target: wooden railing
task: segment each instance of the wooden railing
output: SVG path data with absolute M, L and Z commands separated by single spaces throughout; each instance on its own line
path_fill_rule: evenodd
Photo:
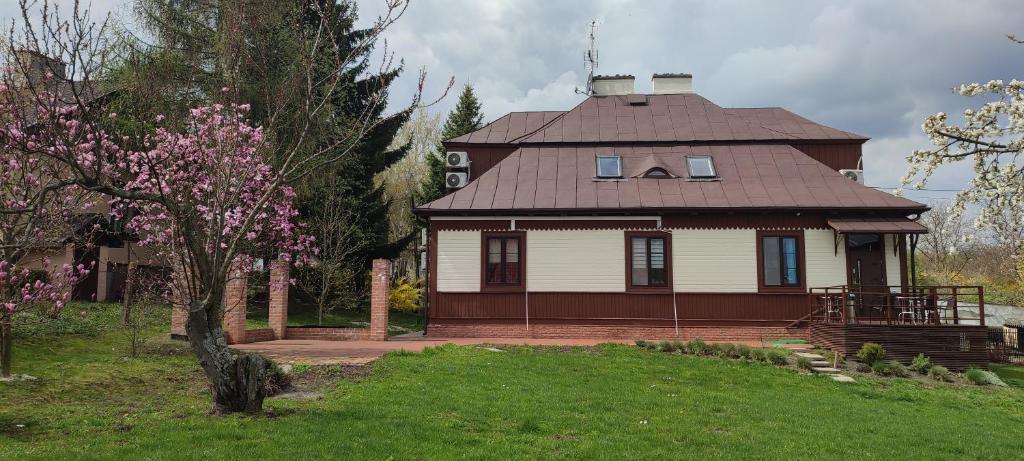
M 923 286 L 907 289 L 897 286 L 875 286 L 855 288 L 844 285 L 810 289 L 808 294 L 809 308 L 809 318 L 811 322 L 828 323 L 895 325 L 985 325 L 984 302 L 984 289 L 980 286 Z

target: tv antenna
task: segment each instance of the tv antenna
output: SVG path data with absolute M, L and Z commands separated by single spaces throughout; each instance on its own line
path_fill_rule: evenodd
M 595 72 L 598 67 L 598 52 L 596 46 L 596 35 L 598 24 L 598 20 L 592 20 L 590 24 L 590 31 L 588 36 L 589 42 L 589 48 L 584 53 L 584 64 L 588 74 L 586 86 L 584 90 L 578 88 L 574 89 L 576 93 L 590 95 L 593 93 L 593 79 Z

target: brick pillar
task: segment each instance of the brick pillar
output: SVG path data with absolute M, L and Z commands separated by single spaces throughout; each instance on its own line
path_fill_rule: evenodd
M 385 259 L 375 259 L 372 263 L 372 281 L 371 304 L 370 332 L 369 336 L 370 340 L 382 341 L 387 339 L 388 312 L 388 299 L 390 280 L 390 261 Z
M 239 269 L 232 269 L 225 287 L 224 300 L 224 319 L 223 324 L 226 337 L 229 344 L 245 343 L 245 338 L 247 277 L 246 273 Z
M 274 332 L 275 339 L 285 339 L 288 317 L 288 295 L 289 289 L 290 267 L 288 262 L 283 260 L 276 260 L 271 263 L 269 281 L 269 326 Z
M 184 300 L 184 296 L 180 292 L 183 288 L 183 283 L 182 276 L 176 272 L 172 274 L 171 295 L 172 301 L 171 324 L 170 333 L 172 337 L 184 337 L 187 335 L 186 328 L 188 313 L 187 306 Z

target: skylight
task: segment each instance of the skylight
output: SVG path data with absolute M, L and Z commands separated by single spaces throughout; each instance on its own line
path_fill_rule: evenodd
M 609 155 L 605 156 L 597 156 L 596 162 L 597 166 L 597 172 L 596 177 L 605 179 L 618 178 L 622 178 L 622 170 L 621 157 L 617 155 Z
M 718 177 L 715 170 L 712 158 L 709 156 L 688 156 L 687 161 L 690 179 L 714 179 Z

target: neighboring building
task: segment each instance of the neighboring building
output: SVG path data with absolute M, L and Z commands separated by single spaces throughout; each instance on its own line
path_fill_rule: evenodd
M 160 273 L 168 272 L 149 248 L 140 248 L 134 241 L 138 240 L 122 229 L 122 225 L 111 215 L 109 206 L 105 197 L 97 196 L 90 207 L 81 211 L 71 225 L 73 229 L 72 235 L 64 241 L 55 241 L 47 251 L 40 251 L 27 255 L 20 264 L 28 269 L 43 269 L 43 258 L 49 260 L 49 268 L 60 267 L 64 264 L 84 264 L 94 268 L 84 280 L 74 287 L 73 299 L 84 301 L 116 301 L 121 300 L 125 286 L 129 264 L 133 263 L 142 271 Z M 90 88 L 85 88 L 81 82 L 72 81 L 66 73 L 66 65 L 60 61 L 32 51 L 23 50 L 15 53 L 18 62 L 11 64 L 16 73 L 13 84 L 39 89 L 43 88 L 66 97 L 68 102 L 72 102 L 71 91 L 77 91 L 87 104 L 101 104 L 113 91 L 95 91 Z
M 625 338 L 700 337 L 708 339 L 755 339 L 803 335 L 811 309 L 807 294 L 810 288 L 843 285 L 898 290 L 908 284 L 907 235 L 926 231 L 915 219 L 929 207 L 864 186 L 860 175 L 864 137 L 822 125 L 780 108 L 723 108 L 693 92 L 689 74 L 655 75 L 652 95 L 634 94 L 632 76 L 594 77 L 594 94 L 568 112 L 520 112 L 507 114 L 477 131 L 444 142 L 453 164 L 459 164 L 457 152 L 466 152 L 463 177 L 452 175 L 448 184 L 465 186 L 414 211 L 428 222 L 429 299 L 428 336 L 600 336 Z

